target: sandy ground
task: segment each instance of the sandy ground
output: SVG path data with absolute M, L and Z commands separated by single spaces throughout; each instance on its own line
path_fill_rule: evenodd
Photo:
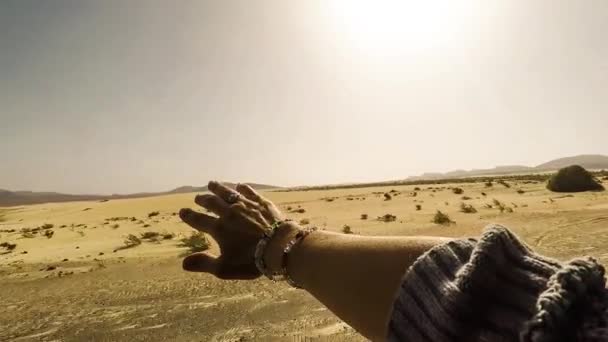
M 179 239 L 192 231 L 174 214 L 182 207 L 192 207 L 193 193 L 152 198 L 36 205 L 0 209 L 0 242 L 17 243 L 15 249 L 0 256 L 0 340 L 21 341 L 241 341 L 245 340 L 288 341 L 321 340 L 356 341 L 365 340 L 305 292 L 263 280 L 248 282 L 218 280 L 209 275 L 186 273 L 181 270 Z M 507 225 L 538 251 L 563 260 L 582 255 L 591 255 L 606 263 L 608 259 L 608 193 L 581 193 L 568 196 L 548 192 L 542 184 L 511 183 L 511 189 L 497 184 L 488 189 L 482 183 L 453 185 L 464 189 L 464 194 L 456 195 L 449 189 L 450 185 L 422 185 L 413 197 L 414 186 L 290 192 L 268 192 L 267 196 L 284 208 L 300 206 L 307 211 L 302 214 L 290 214 L 296 221 L 305 218 L 321 229 L 339 231 L 348 224 L 354 233 L 365 235 L 430 235 L 458 237 L 479 235 L 485 225 L 494 222 Z M 175 239 L 144 243 L 134 248 L 114 252 L 128 234 L 138 235 L 146 231 L 175 233 Z M 43 230 L 29 238 L 22 236 L 21 228 L 36 228 L 46 223 L 54 225 L 51 239 L 42 235 Z M 438 209 L 448 214 L 456 223 L 447 227 L 430 222 Z M 513 209 L 512 214 L 486 207 L 494 198 Z M 472 204 L 479 212 L 468 215 L 459 211 L 461 202 Z M 397 221 L 386 223 L 375 219 L 385 214 L 396 215 Z M 383 193 L 395 190 L 392 200 L 385 202 Z M 152 211 L 160 211 L 159 216 L 147 217 Z M 360 214 L 366 214 L 370 217 L 363 221 Z M 415 207 L 418 203 L 422 208 L 418 212 Z

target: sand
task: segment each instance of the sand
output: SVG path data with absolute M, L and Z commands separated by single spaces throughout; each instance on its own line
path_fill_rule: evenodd
M 181 256 L 186 250 L 179 246 L 179 238 L 189 235 L 193 231 L 180 221 L 176 214 L 181 207 L 195 207 L 192 201 L 195 194 L 181 194 L 139 199 L 113 200 L 106 202 L 76 202 L 0 208 L 0 242 L 17 243 L 15 250 L 0 256 L 0 340 L 31 341 L 43 340 L 54 341 L 166 341 L 317 340 L 356 341 L 365 340 L 305 292 L 263 280 L 245 282 L 219 280 L 210 275 L 187 273 L 181 270 Z M 450 185 L 421 185 L 414 198 L 414 186 L 379 187 L 316 191 L 266 192 L 267 196 L 283 208 L 305 208 L 305 213 L 288 215 L 297 220 L 305 218 L 320 229 L 339 231 L 347 224 L 356 235 L 429 235 L 459 237 L 479 235 L 485 225 L 494 222 L 508 226 L 539 252 L 563 260 L 582 255 L 594 256 L 604 263 L 608 262 L 608 193 L 580 193 L 567 196 L 548 192 L 541 183 L 527 184 L 511 182 L 511 189 L 498 184 L 488 189 L 482 183 Z M 143 243 L 136 247 L 114 252 L 128 234 L 139 235 L 146 231 L 174 233 L 175 239 Z M 24 238 L 19 230 L 41 226 L 46 223 L 54 225 L 52 238 L 42 236 L 43 229 L 31 238 Z M 447 226 L 431 223 L 437 209 L 447 214 L 457 223 Z M 513 209 L 512 213 L 486 207 L 494 198 Z M 478 213 L 468 214 L 459 212 L 462 201 L 473 205 Z M 396 221 L 387 223 L 375 220 L 385 214 L 396 215 Z M 463 187 L 464 193 L 458 196 L 450 190 L 452 186 Z M 385 202 L 383 194 L 392 190 L 392 199 Z M 159 216 L 147 217 L 152 211 L 159 211 Z M 363 221 L 360 214 L 367 214 L 369 218 Z M 118 217 L 127 219 L 105 220 Z

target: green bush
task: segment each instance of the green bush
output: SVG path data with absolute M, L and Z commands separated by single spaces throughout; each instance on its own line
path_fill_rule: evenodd
M 572 192 L 595 191 L 605 190 L 603 186 L 595 180 L 593 176 L 589 172 L 579 165 L 573 165 L 561 169 L 548 180 L 547 185 L 547 189 L 554 192 Z

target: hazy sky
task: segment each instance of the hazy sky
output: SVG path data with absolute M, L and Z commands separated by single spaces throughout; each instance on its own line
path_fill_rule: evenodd
M 0 189 L 84 193 L 118 193 L 166 190 L 185 184 L 202 185 L 210 179 L 296 185 L 398 179 L 428 171 L 446 171 L 458 168 L 482 168 L 508 164 L 536 165 L 553 158 L 586 153 L 608 154 L 608 0 L 520 0 L 330 1 L 244 1 L 0 0 Z

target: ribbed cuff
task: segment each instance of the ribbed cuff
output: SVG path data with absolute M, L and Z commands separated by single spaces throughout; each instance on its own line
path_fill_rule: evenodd
M 487 226 L 479 241 L 471 240 L 454 241 L 435 247 L 420 257 L 407 272 L 395 301 L 389 327 L 389 340 L 394 341 L 467 341 L 471 340 L 488 341 L 548 341 L 563 340 L 564 336 L 573 336 L 582 322 L 572 316 L 580 312 L 573 310 L 590 289 L 598 293 L 603 293 L 603 268 L 590 260 L 573 262 L 564 267 L 559 262 L 536 254 L 507 229 L 498 225 Z

